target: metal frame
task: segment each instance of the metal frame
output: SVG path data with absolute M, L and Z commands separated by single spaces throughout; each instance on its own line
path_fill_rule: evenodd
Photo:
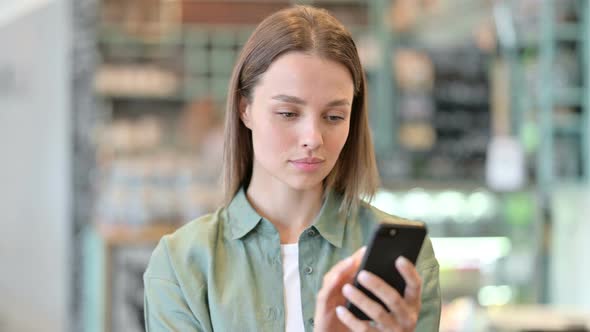
M 396 140 L 397 125 L 395 115 L 397 112 L 397 106 L 395 102 L 396 89 L 393 77 L 391 59 L 394 52 L 394 34 L 385 24 L 383 15 L 388 12 L 390 1 L 386 0 L 369 1 L 369 25 L 374 33 L 379 49 L 379 64 L 376 71 L 373 73 L 374 77 L 370 83 L 369 93 L 369 97 L 371 112 L 371 119 L 374 136 L 374 143 L 377 156 L 381 159 L 387 159 L 393 156 L 397 145 Z
M 578 0 L 580 19 L 579 24 L 557 24 L 554 16 L 555 10 L 555 0 L 543 0 L 541 16 L 540 67 L 542 77 L 539 91 L 539 119 L 541 138 L 537 159 L 538 181 L 538 191 L 541 216 L 541 239 L 540 256 L 542 285 L 541 292 L 541 301 L 545 303 L 550 302 L 549 289 L 550 261 L 552 228 L 552 196 L 559 181 L 554 172 L 554 135 L 559 128 L 554 123 L 553 119 L 555 106 L 563 102 L 581 107 L 580 118 L 576 125 L 575 132 L 580 134 L 580 148 L 579 152 L 582 164 L 582 176 L 576 180 L 587 185 L 590 178 L 590 125 L 590 86 L 590 6 L 586 0 Z M 561 40 L 577 40 L 581 47 L 580 55 L 582 68 L 582 86 L 565 89 L 569 91 L 580 91 L 574 98 L 562 99 L 562 94 L 556 92 L 553 82 L 554 64 L 556 56 L 557 42 Z M 567 34 L 559 33 L 565 30 L 571 32 Z M 577 38 L 571 38 L 577 33 Z
M 586 0 L 579 0 L 581 4 L 580 12 L 582 17 L 581 20 L 581 27 L 580 32 L 582 36 L 582 61 L 583 89 L 582 105 L 583 109 L 580 120 L 581 128 L 581 149 L 583 166 L 584 182 L 586 184 L 590 183 L 590 115 L 590 32 L 590 3 Z

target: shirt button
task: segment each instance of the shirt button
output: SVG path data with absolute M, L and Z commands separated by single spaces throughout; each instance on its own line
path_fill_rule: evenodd
M 311 317 L 308 321 L 309 325 L 311 325 L 313 328 L 314 324 L 314 319 L 312 318 Z
M 309 275 L 310 274 L 313 272 L 313 268 L 309 266 L 307 266 L 306 268 L 305 266 L 304 272 Z
M 312 237 L 316 235 L 316 231 L 314 229 L 310 229 L 307 231 L 307 235 L 310 237 Z

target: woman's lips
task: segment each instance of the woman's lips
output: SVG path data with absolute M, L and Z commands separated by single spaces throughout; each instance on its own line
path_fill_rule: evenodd
M 297 169 L 310 172 L 319 169 L 322 165 L 324 161 L 323 159 L 317 158 L 301 158 L 303 159 L 292 160 L 290 161 Z

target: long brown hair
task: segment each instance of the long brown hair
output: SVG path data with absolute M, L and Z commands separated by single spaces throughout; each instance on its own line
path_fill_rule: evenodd
M 248 185 L 252 172 L 254 155 L 250 130 L 241 122 L 239 109 L 241 97 L 251 102 L 252 92 L 261 76 L 276 58 L 283 54 L 293 51 L 312 53 L 344 65 L 352 75 L 354 90 L 349 134 L 346 142 L 334 167 L 324 182 L 325 188 L 332 190 L 344 196 L 340 211 L 346 213 L 354 212 L 358 207 L 361 197 L 372 198 L 379 182 L 372 140 L 368 120 L 367 105 L 366 81 L 355 44 L 350 34 L 338 20 L 325 10 L 307 6 L 294 6 L 277 12 L 264 19 L 257 27 L 243 48 L 234 68 L 229 86 L 225 121 L 224 164 L 224 178 L 225 204 L 229 203 L 241 186 Z

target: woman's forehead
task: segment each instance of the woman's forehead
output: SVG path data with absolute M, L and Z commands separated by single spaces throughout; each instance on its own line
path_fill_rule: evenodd
M 354 92 L 354 87 L 352 76 L 347 68 L 340 63 L 318 55 L 300 52 L 291 52 L 277 58 L 269 67 L 265 73 L 261 75 L 259 83 L 255 89 L 255 94 L 276 95 L 282 95 L 293 96 L 305 99 L 305 95 L 312 96 L 319 94 L 327 94 L 331 99 L 335 94 L 343 98 L 348 98 L 352 99 Z

